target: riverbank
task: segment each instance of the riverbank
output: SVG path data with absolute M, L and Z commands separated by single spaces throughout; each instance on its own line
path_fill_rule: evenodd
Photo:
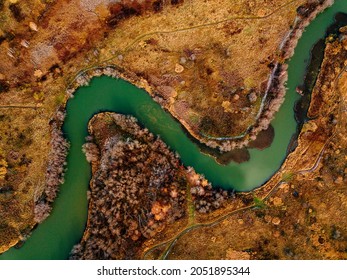
M 70 259 L 132 259 L 141 257 L 138 251 L 146 240 L 154 238 L 161 232 L 166 231 L 175 223 L 175 230 L 179 224 L 185 224 L 190 218 L 188 208 L 192 207 L 203 214 L 223 206 L 228 195 L 226 191 L 213 190 L 210 183 L 191 168 L 185 168 L 180 162 L 178 156 L 168 149 L 164 142 L 144 128 L 138 125 L 135 118 L 111 113 L 102 113 L 95 116 L 90 120 L 88 128 L 90 135 L 83 149 L 88 160 L 92 165 L 92 177 L 88 197 L 89 201 L 87 226 L 81 242 L 73 248 Z

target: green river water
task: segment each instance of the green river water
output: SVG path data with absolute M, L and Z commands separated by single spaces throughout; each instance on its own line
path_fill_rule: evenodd
M 35 229 L 30 237 L 20 249 L 13 248 L 1 255 L 0 259 L 67 259 L 74 244 L 78 243 L 83 234 L 87 217 L 87 199 L 86 194 L 91 176 L 91 169 L 85 158 L 81 148 L 87 133 L 87 125 L 90 118 L 96 113 L 103 111 L 112 111 L 135 116 L 146 127 L 152 132 L 159 135 L 171 148 L 179 153 L 184 164 L 195 168 L 197 172 L 205 174 L 206 178 L 212 182 L 214 186 L 221 186 L 228 189 L 233 188 L 239 191 L 248 191 L 259 186 L 272 176 L 279 168 L 285 158 L 288 145 L 297 127 L 294 117 L 293 107 L 299 96 L 295 91 L 295 87 L 303 82 L 304 75 L 310 55 L 310 51 L 315 42 L 324 37 L 326 28 L 333 23 L 334 15 L 338 12 L 347 12 L 347 3 L 342 0 L 337 0 L 334 5 L 316 18 L 307 29 L 300 40 L 294 56 L 289 63 L 289 80 L 287 85 L 288 89 L 285 101 L 272 124 L 275 130 L 275 136 L 272 146 L 262 151 L 251 149 L 251 161 L 240 164 L 232 163 L 226 166 L 218 165 L 214 159 L 201 153 L 196 145 L 190 141 L 178 123 L 167 113 L 162 110 L 158 104 L 154 102 L 146 92 L 124 81 L 105 77 L 94 78 L 88 87 L 81 87 L 67 105 L 67 116 L 63 128 L 66 136 L 71 145 L 67 159 L 67 170 L 64 183 L 54 204 L 51 216 Z

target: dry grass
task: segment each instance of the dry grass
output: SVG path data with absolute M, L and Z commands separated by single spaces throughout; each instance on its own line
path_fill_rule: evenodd
M 105 25 L 105 20 L 109 15 L 108 9 L 99 4 L 93 11 L 81 8 L 80 1 L 43 1 L 33 0 L 17 2 L 24 16 L 23 20 L 16 20 L 8 8 L 8 1 L 2 8 L 0 20 L 0 38 L 5 38 L 0 44 L 0 90 L 10 88 L 0 94 L 1 138 L 0 147 L 5 160 L 14 151 L 30 160 L 13 173 L 9 173 L 8 177 L 0 182 L 2 188 L 11 183 L 15 191 L 0 194 L 2 209 L 0 213 L 0 239 L 3 244 L 13 245 L 27 226 L 33 226 L 33 203 L 40 197 L 45 185 L 45 170 L 48 159 L 50 135 L 49 121 L 56 110 L 67 99 L 64 95 L 67 84 L 78 71 L 95 65 L 114 64 L 123 69 L 125 75 L 132 76 L 135 83 L 145 85 L 149 91 L 160 96 L 160 88 L 172 87 L 174 94 L 164 101 L 165 107 L 174 115 L 178 115 L 177 109 L 186 111 L 180 120 L 196 137 L 200 131 L 217 136 L 236 135 L 253 123 L 270 69 L 268 65 L 280 59 L 276 51 L 295 17 L 297 7 L 306 1 L 302 0 L 292 1 L 251 1 L 239 0 L 230 2 L 225 0 L 204 2 L 197 0 L 186 1 L 178 5 L 164 7 L 163 11 L 156 13 L 149 11 L 140 16 L 131 17 L 119 23 L 114 31 Z M 35 104 L 40 105 L 40 109 L 2 108 L 12 104 L 21 105 Z M 20 145 L 16 142 L 17 134 L 23 132 L 30 141 Z M 258 94 L 258 102 L 250 104 L 247 96 L 252 90 Z M 36 22 L 38 32 L 29 29 L 29 22 Z M 13 211 L 7 211 L 7 203 L 12 202 Z M 183 72 L 177 71 L 177 64 L 183 65 Z M 23 40 L 29 42 L 29 47 L 22 46 Z

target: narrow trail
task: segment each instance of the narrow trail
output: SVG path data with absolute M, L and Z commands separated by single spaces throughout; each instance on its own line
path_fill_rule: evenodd
M 97 64 L 93 64 L 78 71 L 76 75 L 72 79 L 67 82 L 67 87 L 68 89 L 79 76 L 91 70 L 98 69 L 102 64 L 107 63 L 118 57 L 119 54 L 124 54 L 128 52 L 134 45 L 143 39 L 150 36 L 164 34 L 170 34 L 189 31 L 202 28 L 207 28 L 233 20 L 259 20 L 266 19 L 272 16 L 284 8 L 288 6 L 297 2 L 301 2 L 301 0 L 291 0 L 269 13 L 263 16 L 234 16 L 226 18 L 222 20 L 217 21 L 203 24 L 200 24 L 193 26 L 170 30 L 154 31 L 149 32 L 141 35 L 137 37 L 130 43 L 121 51 L 117 51 L 114 55 L 101 61 L 98 61 Z
M 143 39 L 149 36 L 165 34 L 169 34 L 181 32 L 189 31 L 197 29 L 210 27 L 213 26 L 220 24 L 225 23 L 232 20 L 259 20 L 266 19 L 272 16 L 284 8 L 296 2 L 301 1 L 299 0 L 291 0 L 269 13 L 263 16 L 234 16 L 226 18 L 222 20 L 217 21 L 203 24 L 196 25 L 194 26 L 177 29 L 164 31 L 154 31 L 143 34 L 134 39 L 134 41 L 127 46 L 124 50 L 126 52 L 130 50 L 134 45 Z
M 14 108 L 27 109 L 37 109 L 42 108 L 42 106 L 36 105 L 25 105 L 15 104 L 12 104 L 8 105 L 0 105 L 0 109 L 10 109 Z

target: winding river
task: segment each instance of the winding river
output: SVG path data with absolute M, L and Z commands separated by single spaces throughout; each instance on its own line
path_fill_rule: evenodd
M 20 249 L 13 248 L 1 255 L 0 259 L 66 259 L 74 244 L 78 243 L 83 234 L 87 217 L 87 199 L 86 194 L 91 176 L 91 169 L 82 152 L 81 147 L 87 134 L 87 125 L 90 118 L 96 113 L 103 111 L 112 111 L 135 116 L 146 127 L 152 132 L 159 135 L 171 148 L 179 153 L 183 162 L 187 166 L 193 166 L 197 172 L 202 173 L 216 186 L 221 186 L 228 189 L 233 188 L 239 191 L 248 191 L 259 186 L 272 176 L 279 168 L 285 157 L 289 142 L 297 127 L 294 117 L 293 107 L 299 96 L 295 91 L 295 87 L 303 82 L 303 78 L 313 44 L 324 36 L 326 28 L 332 24 L 336 12 L 347 12 L 347 3 L 341 0 L 337 0 L 334 5 L 316 18 L 307 29 L 300 40 L 295 54 L 289 63 L 289 80 L 287 85 L 288 89 L 285 101 L 272 124 L 275 129 L 275 136 L 272 146 L 262 151 L 251 149 L 251 161 L 240 164 L 232 163 L 226 166 L 218 165 L 214 159 L 200 152 L 199 148 L 189 140 L 179 123 L 161 109 L 159 105 L 153 101 L 147 93 L 124 81 L 105 77 L 94 78 L 88 87 L 79 88 L 73 99 L 69 100 L 67 107 L 67 116 L 63 128 L 66 136 L 71 145 L 67 159 L 68 167 L 65 177 L 65 181 L 56 200 L 51 214 L 47 220 L 36 228 L 30 237 Z

